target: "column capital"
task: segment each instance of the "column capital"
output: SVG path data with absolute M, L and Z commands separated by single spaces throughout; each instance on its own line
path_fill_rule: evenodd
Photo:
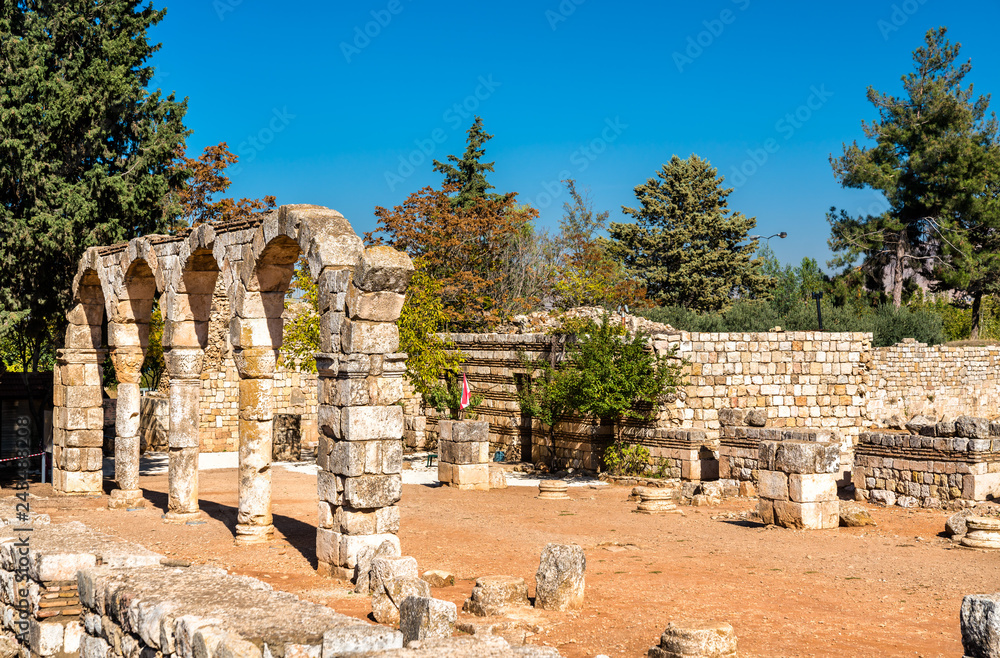
M 277 365 L 277 350 L 270 347 L 252 347 L 250 348 L 236 348 L 233 352 L 234 360 L 241 378 L 248 379 L 268 379 L 273 378 Z
M 143 350 L 139 347 L 116 347 L 111 350 L 111 357 L 116 373 L 117 378 L 120 383 L 138 384 L 141 377 L 141 370 L 144 359 Z
M 163 353 L 167 371 L 171 380 L 196 379 L 202 374 L 203 352 L 202 348 L 184 347 L 172 347 Z

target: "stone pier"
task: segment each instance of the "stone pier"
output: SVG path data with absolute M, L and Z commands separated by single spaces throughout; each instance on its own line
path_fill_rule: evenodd
M 813 529 L 826 529 L 839 527 L 839 502 L 836 483 L 839 470 L 839 445 L 831 442 L 815 442 L 794 440 L 778 441 L 762 440 L 760 444 L 758 459 L 758 513 L 764 523 L 790 528 Z

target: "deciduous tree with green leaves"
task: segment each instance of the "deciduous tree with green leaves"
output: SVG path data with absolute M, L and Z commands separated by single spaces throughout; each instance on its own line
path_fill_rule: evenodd
M 905 281 L 919 272 L 930 279 L 935 271 L 951 287 L 987 293 L 1000 272 L 1000 261 L 990 255 L 995 249 L 996 220 L 984 198 L 989 196 L 989 180 L 995 180 L 996 166 L 990 151 L 995 150 L 996 120 L 987 116 L 988 96 L 974 97 L 972 86 L 963 87 L 963 80 L 972 67 L 970 63 L 957 64 L 960 46 L 946 40 L 946 27 L 927 31 L 924 45 L 913 52 L 914 70 L 902 78 L 904 95 L 897 97 L 869 88 L 866 95 L 880 116 L 875 122 L 861 124 L 866 138 L 874 142 L 873 146 L 845 145 L 842 156 L 829 158 L 835 175 L 844 187 L 875 190 L 885 196 L 890 208 L 879 215 L 852 216 L 832 208 L 828 216 L 831 227 L 830 247 L 837 255 L 831 266 L 851 266 L 861 258 L 866 269 L 879 281 L 887 282 L 893 304 L 897 309 L 902 305 Z
M 654 177 L 634 189 L 640 204 L 638 208 L 623 207 L 623 212 L 635 218 L 635 223 L 610 223 L 608 251 L 633 276 L 646 283 L 648 296 L 662 305 L 677 305 L 696 310 L 717 310 L 727 307 L 736 299 L 757 297 L 765 294 L 770 281 L 761 271 L 759 259 L 754 258 L 758 240 L 749 238 L 748 234 L 756 225 L 756 219 L 728 209 L 728 197 L 732 189 L 723 187 L 723 180 L 709 162 L 694 155 L 685 160 L 675 155 Z

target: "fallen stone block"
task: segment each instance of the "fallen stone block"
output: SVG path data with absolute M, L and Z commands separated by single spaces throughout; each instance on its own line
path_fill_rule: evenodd
M 400 553 L 398 545 L 387 539 L 377 546 L 366 546 L 357 553 L 355 569 L 355 593 L 371 594 L 372 590 L 370 579 L 371 564 L 374 559 L 380 557 L 398 557 Z
M 426 581 L 432 587 L 447 587 L 454 586 L 455 582 L 455 576 L 449 572 L 441 570 L 429 570 L 424 572 L 422 579 Z
M 542 609 L 563 611 L 582 608 L 584 599 L 586 559 L 583 549 L 576 544 L 568 545 L 550 543 L 543 550 L 536 576 L 536 593 L 535 606 Z
M 955 432 L 957 436 L 973 439 L 988 439 L 990 435 L 990 421 L 984 418 L 963 415 L 955 419 Z
M 686 620 L 678 622 L 670 622 L 661 637 L 659 645 L 651 648 L 648 653 L 648 658 L 737 658 L 737 639 L 732 626 L 727 623 L 708 620 Z
M 848 501 L 840 501 L 839 507 L 840 523 L 840 527 L 854 527 L 875 526 L 876 524 L 865 507 L 857 503 L 853 503 Z
M 762 427 L 766 426 L 767 416 L 765 409 L 753 409 L 748 411 L 745 417 L 745 421 L 748 426 L 755 427 Z
M 383 556 L 372 558 L 370 572 L 370 586 L 373 592 L 381 587 L 384 583 L 393 578 L 405 577 L 418 578 L 418 566 L 415 558 L 408 556 Z
M 372 600 L 372 613 L 376 621 L 385 624 L 396 624 L 400 621 L 399 607 L 404 599 L 409 596 L 430 597 L 430 587 L 428 583 L 414 576 L 404 576 L 389 579 L 382 582 L 382 586 L 375 589 Z
M 720 424 L 724 427 L 739 426 L 743 425 L 745 421 L 746 411 L 742 409 L 730 408 L 724 408 L 719 410 L 718 414 Z
M 527 588 L 524 579 L 510 576 L 488 576 L 478 578 L 470 596 L 463 605 L 463 611 L 478 616 L 490 616 L 502 614 L 509 607 L 528 606 Z
M 963 598 L 960 614 L 960 623 L 964 653 L 967 658 L 992 658 L 1000 655 L 1000 593 L 992 594 L 968 595 Z
M 453 632 L 457 618 L 457 607 L 454 603 L 427 597 L 407 596 L 399 606 L 400 628 L 405 644 L 415 641 L 436 638 L 450 637 Z

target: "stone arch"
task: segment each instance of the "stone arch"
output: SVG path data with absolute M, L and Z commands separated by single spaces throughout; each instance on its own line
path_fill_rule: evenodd
M 169 387 L 170 429 L 168 436 L 169 482 L 167 522 L 185 522 L 200 516 L 198 501 L 198 463 L 200 448 L 199 430 L 201 378 L 214 290 L 222 268 L 216 254 L 216 233 L 213 227 L 204 225 L 194 229 L 173 257 L 176 261 L 170 269 L 172 275 L 166 282 L 163 309 L 164 329 L 163 344 Z
M 316 356 L 318 375 L 318 490 L 320 502 L 316 546 L 320 572 L 352 579 L 360 552 L 388 541 L 397 546 L 402 457 L 402 379 L 406 356 L 398 352 L 397 320 L 413 267 L 409 257 L 386 246 L 366 249 L 348 221 L 339 212 L 314 205 L 290 205 L 263 216 L 192 229 L 177 236 L 150 236 L 86 251 L 74 282 L 66 349 L 60 351 L 55 395 L 59 460 L 55 484 L 58 491 L 100 492 L 103 413 L 100 407 L 100 364 L 104 356 L 103 318 L 112 319 L 111 347 L 139 358 L 146 343 L 140 325 L 147 324 L 151 301 L 159 292 L 165 325 L 164 346 L 170 387 L 169 488 L 167 522 L 187 521 L 199 515 L 197 488 L 200 382 L 214 287 L 220 276 L 231 310 L 230 337 L 240 381 L 240 502 L 237 542 L 263 541 L 271 534 L 270 483 L 272 401 L 269 395 L 283 332 L 282 315 L 284 299 L 298 256 L 305 255 L 311 277 L 317 282 L 320 319 L 320 349 Z M 70 449 L 92 446 L 96 451 L 71 453 Z
M 143 240 L 133 240 L 121 255 L 120 268 L 112 271 L 123 274 L 113 287 L 114 293 L 109 320 L 109 348 L 118 383 L 115 428 L 115 449 L 114 456 L 116 488 L 110 493 L 109 508 L 140 508 L 144 503 L 139 485 L 140 438 L 140 383 L 143 365 L 148 345 L 153 308 L 159 288 L 154 271 L 156 260 L 149 257 L 148 244 Z

